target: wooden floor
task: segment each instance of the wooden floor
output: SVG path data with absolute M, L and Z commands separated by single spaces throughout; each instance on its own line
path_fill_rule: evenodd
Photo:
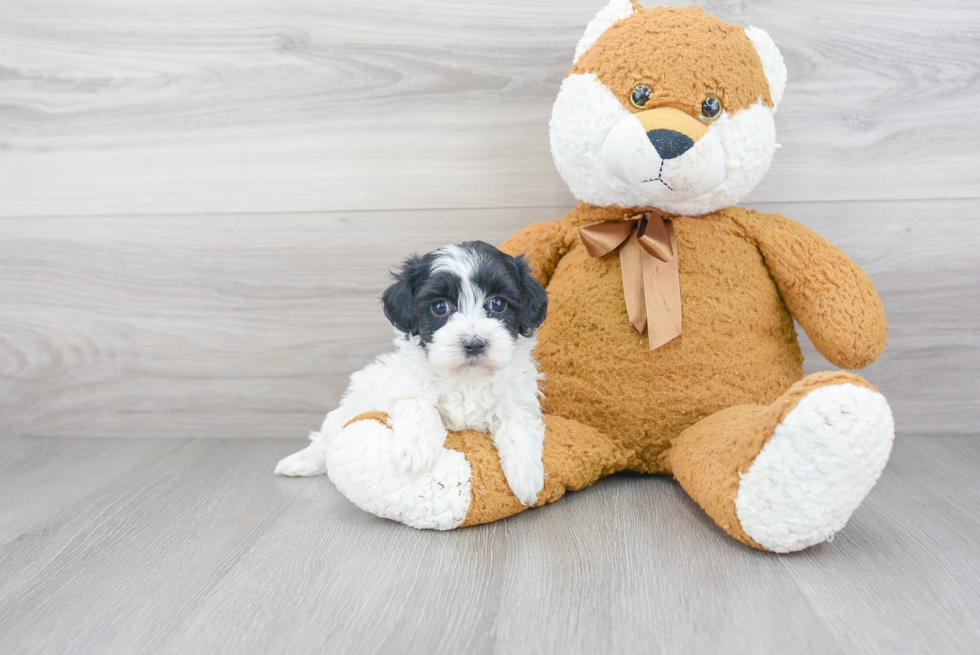
M 287 479 L 271 476 L 273 463 L 300 443 L 274 439 L 0 439 L 0 651 L 4 653 L 591 653 L 973 653 L 980 652 L 980 440 L 970 437 L 900 437 L 880 483 L 834 542 L 782 557 L 754 551 L 726 537 L 668 478 L 622 474 L 542 508 L 498 523 L 445 533 L 421 532 L 363 513 L 343 498 L 326 478 Z

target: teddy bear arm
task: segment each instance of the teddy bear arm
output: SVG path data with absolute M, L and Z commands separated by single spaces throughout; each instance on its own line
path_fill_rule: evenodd
M 803 328 L 819 352 L 835 365 L 848 369 L 863 368 L 876 360 L 886 345 L 887 327 L 883 306 L 873 284 L 864 271 L 842 252 L 811 229 L 778 215 L 757 215 L 742 226 L 757 244 L 787 307 Z
M 563 227 L 561 219 L 534 223 L 513 234 L 499 249 L 513 257 L 523 253 L 540 284 L 546 286 L 563 254 L 567 251 L 567 247 L 563 247 Z

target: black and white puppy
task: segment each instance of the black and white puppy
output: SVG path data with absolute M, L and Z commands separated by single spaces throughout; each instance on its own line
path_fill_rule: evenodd
M 536 329 L 543 323 L 547 309 L 547 293 L 531 273 L 523 257 L 511 257 L 484 242 L 474 241 L 445 246 L 427 255 L 410 257 L 394 277 L 395 281 L 383 294 L 384 313 L 396 329 L 395 351 L 382 356 L 354 375 L 338 408 L 328 414 L 319 432 L 312 434 L 309 447 L 278 462 L 276 473 L 293 476 L 325 474 L 324 452 L 327 444 L 354 417 L 368 411 L 387 411 L 394 438 L 392 455 L 398 469 L 415 473 L 431 468 L 443 446 L 449 430 L 469 429 L 491 433 L 505 477 L 515 496 L 524 504 L 533 504 L 544 483 L 542 456 L 544 431 L 537 384 L 541 377 L 533 357 Z

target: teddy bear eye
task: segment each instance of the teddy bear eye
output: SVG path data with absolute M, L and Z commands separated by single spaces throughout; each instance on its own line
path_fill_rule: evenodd
M 719 116 L 722 110 L 722 104 L 719 98 L 709 94 L 702 103 L 701 108 L 701 114 L 704 119 L 709 120 L 714 120 Z
M 642 84 L 637 84 L 630 92 L 630 102 L 636 109 L 645 109 L 647 103 L 652 95 L 652 91 L 649 86 Z

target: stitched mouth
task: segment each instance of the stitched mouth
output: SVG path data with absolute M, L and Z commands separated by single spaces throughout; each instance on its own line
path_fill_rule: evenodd
M 661 165 L 656 178 L 652 178 L 647 180 L 642 180 L 641 183 L 658 182 L 662 183 L 665 187 L 672 191 L 673 191 L 672 187 L 665 182 L 662 178 L 662 174 L 665 162 L 666 161 L 661 160 Z

